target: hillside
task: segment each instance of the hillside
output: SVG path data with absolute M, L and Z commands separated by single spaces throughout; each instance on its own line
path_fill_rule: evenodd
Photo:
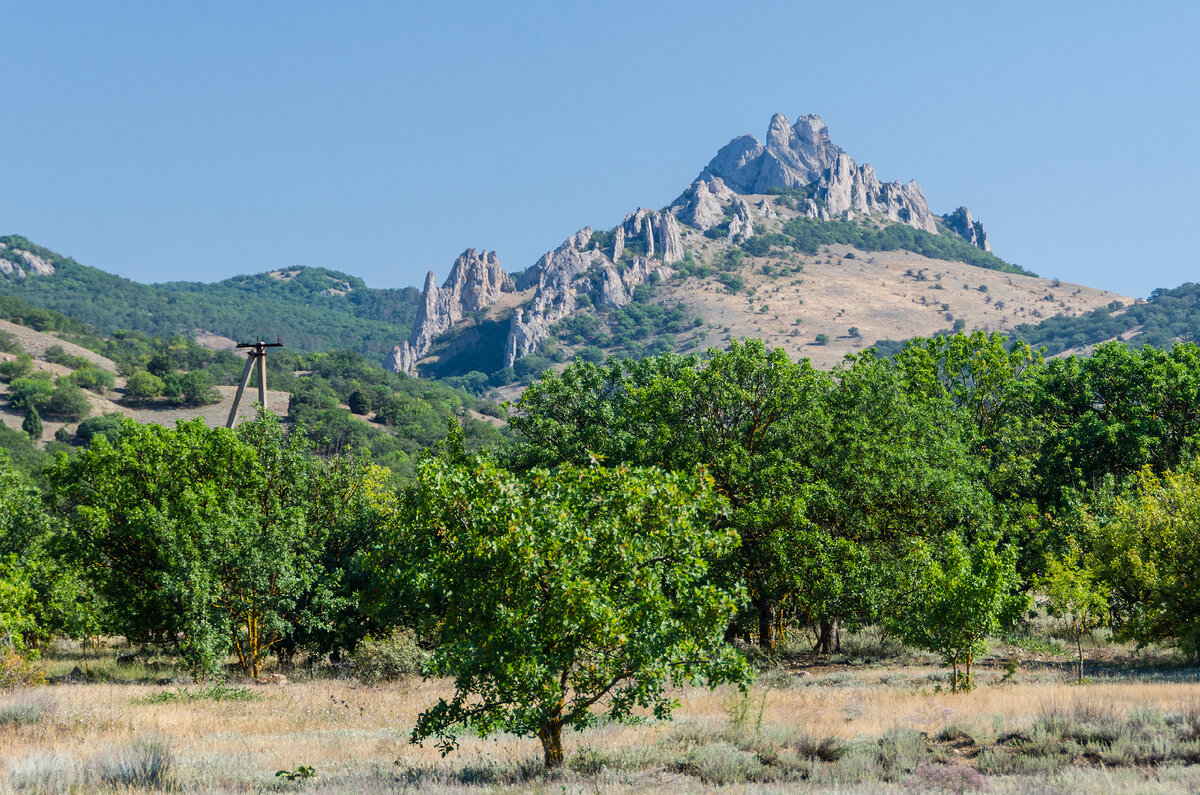
M 246 358 L 230 349 L 211 351 L 184 337 L 156 338 L 138 333 L 122 333 L 108 339 L 82 330 L 80 322 L 40 310 L 26 310 L 26 314 L 47 313 L 46 321 L 73 329 L 67 336 L 87 341 L 87 348 L 53 333 L 0 319 L 0 448 L 7 449 L 19 468 L 35 476 L 48 461 L 47 452 L 88 444 L 94 435 L 113 433 L 122 418 L 172 427 L 177 421 L 201 418 L 211 427 L 225 425 Z M 444 438 L 449 420 L 455 417 L 463 426 L 469 448 L 496 444 L 505 432 L 502 412 L 497 406 L 449 386 L 391 373 L 353 350 L 307 354 L 283 347 L 269 354 L 267 408 L 310 437 L 319 453 L 353 452 L 369 456 L 401 478 L 408 476 L 419 453 Z M 255 414 L 256 376 L 240 407 L 238 423 Z M 24 429 L 32 407 L 38 411 L 40 431 L 31 437 Z M 11 309 L 20 302 L 8 296 L 4 305 Z
M 281 338 L 296 348 L 313 351 L 344 347 L 378 355 L 389 350 L 411 325 L 420 293 L 414 289 L 373 289 L 355 276 L 318 268 L 293 268 L 234 278 L 211 284 L 184 282 L 145 285 L 85 266 L 16 235 L 0 237 L 0 294 L 16 296 L 32 304 L 72 316 L 105 335 L 120 330 L 140 331 L 157 336 L 199 332 L 240 339 Z

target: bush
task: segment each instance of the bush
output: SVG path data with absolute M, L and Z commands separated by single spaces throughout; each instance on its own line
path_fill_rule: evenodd
M 65 379 L 60 379 L 58 385 L 44 402 L 43 411 L 46 416 L 66 422 L 73 422 L 78 421 L 87 416 L 91 410 L 91 406 L 85 394 L 80 388 L 70 381 Z
M 97 435 L 103 435 L 111 442 L 115 442 L 120 434 L 124 418 L 120 413 L 111 412 L 95 417 L 89 418 L 80 423 L 76 431 L 76 439 L 79 444 L 88 445 Z
M 16 359 L 0 362 L 0 381 L 9 383 L 17 379 L 24 378 L 30 375 L 33 370 L 33 360 L 32 356 L 26 353 L 18 354 Z
M 396 628 L 389 637 L 377 639 L 368 635 L 359 642 L 354 653 L 358 676 L 361 681 L 369 683 L 400 680 L 411 677 L 419 673 L 421 665 L 428 655 L 418 646 L 415 634 L 411 629 Z
M 24 349 L 15 336 L 9 332 L 0 330 L 0 351 L 17 354 L 23 353 Z
M 94 366 L 85 366 L 74 371 L 70 376 L 70 380 L 79 387 L 101 394 L 114 387 L 114 377 L 110 372 Z

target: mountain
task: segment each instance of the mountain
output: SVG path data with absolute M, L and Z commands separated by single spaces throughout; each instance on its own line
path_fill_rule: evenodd
M 1071 319 L 1138 305 L 1133 299 L 1102 290 L 1041 278 L 996 255 L 984 225 L 964 205 L 942 215 L 932 211 L 917 182 L 881 182 L 870 164 L 860 164 L 835 143 L 820 116 L 802 115 L 793 122 L 776 113 L 762 142 L 748 134 L 723 145 L 679 196 L 661 209 L 637 208 L 611 229 L 582 228 L 527 268 L 507 273 L 495 252 L 466 249 L 443 282 L 431 270 L 422 289 L 374 290 L 354 276 L 319 268 L 280 269 L 210 284 L 189 282 L 143 285 L 78 264 L 17 236 L 0 238 L 0 292 L 79 319 L 105 334 L 126 328 L 163 336 L 181 333 L 227 345 L 231 338 L 278 337 L 299 350 L 352 349 L 373 357 L 393 371 L 443 379 L 479 394 L 496 387 L 504 398 L 548 368 L 578 356 L 591 360 L 672 351 L 701 351 L 739 337 L 757 336 L 826 368 L 879 340 L 899 340 L 949 329 L 1031 330 L 1050 318 Z
M 1111 292 L 1041 278 L 994 255 L 984 225 L 964 206 L 940 216 L 931 211 L 917 182 L 881 182 L 870 165 L 860 165 L 835 143 L 820 116 L 802 115 L 793 123 L 778 113 L 770 121 L 764 144 L 746 134 L 723 146 L 679 197 L 661 210 L 638 208 L 611 230 L 582 228 L 521 273 L 506 274 L 494 253 L 463 252 L 440 287 L 430 271 L 410 338 L 395 347 L 386 364 L 397 371 L 463 379 L 475 388 L 528 381 L 546 367 L 577 355 L 592 359 L 726 345 L 734 337 L 757 336 L 826 367 L 879 339 L 898 339 L 950 329 L 1012 330 L 1052 316 L 1076 317 L 1127 299 Z

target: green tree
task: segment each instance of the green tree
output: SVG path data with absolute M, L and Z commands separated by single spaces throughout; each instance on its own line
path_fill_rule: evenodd
M 181 423 L 173 430 L 126 421 L 116 445 L 100 434 L 74 458 L 61 457 L 48 476 L 58 505 L 71 524 L 65 551 L 81 562 L 90 584 L 108 606 L 105 628 L 136 641 L 175 644 L 197 676 L 206 675 L 232 650 L 247 675 L 256 676 L 265 657 L 299 635 L 330 629 L 352 598 L 340 588 L 346 572 L 327 566 L 331 544 L 341 544 L 349 525 L 356 525 L 368 482 L 366 466 L 340 459 L 325 463 L 309 454 L 302 434 L 284 439 L 274 416 L 264 414 L 234 430 L 206 428 L 202 420 Z
M 382 580 L 402 592 L 390 597 L 416 605 L 425 632 L 436 632 L 440 641 L 425 669 L 427 674 L 455 676 L 455 694 L 421 714 L 411 736 L 414 743 L 435 735 L 444 753 L 454 748 L 456 733 L 467 726 L 484 736 L 500 730 L 540 739 L 548 769 L 563 763 L 561 730 L 594 724 L 598 712 L 613 720 L 635 721 L 634 708 L 647 708 L 658 718 L 668 717 L 676 703 L 664 690 L 668 681 L 746 682 L 746 662 L 722 641 L 724 625 L 734 616 L 740 594 L 708 581 L 709 561 L 726 555 L 738 542 L 734 532 L 709 528 L 720 503 L 708 478 L 643 469 L 562 466 L 553 470 L 536 469 L 519 478 L 485 459 L 470 460 L 461 454 L 422 462 L 416 484 L 403 493 L 378 547 L 374 563 Z
M 87 416 L 91 409 L 91 405 L 83 390 L 68 379 L 60 378 L 57 385 L 53 390 L 42 402 L 42 409 L 47 416 L 65 422 L 76 422 Z
M 1083 664 L 1082 640 L 1087 634 L 1104 625 L 1108 618 L 1109 608 L 1106 587 L 1098 580 L 1075 539 L 1071 539 L 1071 544 L 1064 554 L 1050 557 L 1046 562 L 1046 569 L 1038 584 L 1049 600 L 1049 609 L 1051 614 L 1064 620 L 1077 649 L 1077 682 L 1082 682 Z
M 30 437 L 34 441 L 40 440 L 43 433 L 43 423 L 36 407 L 31 407 L 27 412 L 21 427 Z
M 137 370 L 126 379 L 125 389 L 127 398 L 135 403 L 142 404 L 164 393 L 165 385 L 162 379 L 144 370 Z
M 87 366 L 75 370 L 70 377 L 71 381 L 81 388 L 89 390 L 101 395 L 114 387 L 114 376 L 106 370 L 93 366 Z
M 1013 614 L 1025 598 L 1015 594 L 1020 581 L 1015 568 L 1015 550 L 998 550 L 996 538 L 981 538 L 969 546 L 956 535 L 950 535 L 943 541 L 936 557 L 925 550 L 929 558 L 923 575 L 901 610 L 894 611 L 887 622 L 914 645 L 941 654 L 945 662 L 952 667 L 952 692 L 974 688 L 972 666 L 975 657 L 987 651 L 986 639 L 1000 628 L 1002 616 Z M 966 668 L 961 676 L 959 666 Z
M 1200 569 L 1200 463 L 1195 462 L 1181 471 L 1157 476 L 1148 469 L 1141 471 L 1133 489 L 1115 500 L 1092 534 L 1098 577 L 1112 589 L 1110 605 L 1121 620 L 1115 635 L 1136 641 L 1142 646 L 1151 643 L 1171 644 L 1200 661 L 1200 588 L 1196 587 L 1196 574 Z

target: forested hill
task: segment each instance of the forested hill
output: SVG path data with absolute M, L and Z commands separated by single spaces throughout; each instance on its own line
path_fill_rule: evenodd
M 120 330 L 140 331 L 159 337 L 201 330 L 233 338 L 280 337 L 293 347 L 311 351 L 347 348 L 370 354 L 381 355 L 409 334 L 421 293 L 415 288 L 371 289 L 358 277 L 320 268 L 296 268 L 233 278 L 218 283 L 180 282 L 145 285 L 79 263 L 16 235 L 0 237 L 0 269 L 0 292 L 76 318 L 105 335 Z M 39 272 L 22 252 L 27 252 L 54 269 L 52 273 Z
M 1022 325 L 1013 330 L 1013 337 L 1027 342 L 1035 348 L 1044 347 L 1049 355 L 1087 348 L 1108 340 L 1122 339 L 1135 348 L 1147 345 L 1168 350 L 1175 341 L 1194 341 L 1200 329 L 1200 284 L 1189 282 L 1172 289 L 1159 288 L 1153 291 L 1148 300 L 1126 306 L 1118 301 L 1076 317 L 1055 316 L 1034 325 Z

